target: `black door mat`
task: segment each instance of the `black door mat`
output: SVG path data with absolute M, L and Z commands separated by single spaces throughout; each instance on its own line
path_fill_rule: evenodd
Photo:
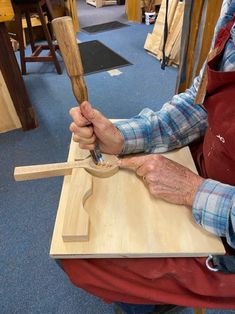
M 82 62 L 84 71 L 84 74 L 90 74 L 102 71 L 106 71 L 112 69 L 130 65 L 132 65 L 131 63 L 97 40 L 85 42 L 78 44 L 79 46 Z
M 125 27 L 130 26 L 127 24 L 125 24 L 118 21 L 113 21 L 111 22 L 110 22 L 94 25 L 82 28 L 82 30 L 88 33 L 94 34 L 95 33 L 101 32 L 108 31 Z

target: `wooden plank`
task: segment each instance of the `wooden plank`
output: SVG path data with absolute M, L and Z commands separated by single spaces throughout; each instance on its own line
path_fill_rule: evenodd
M 38 179 L 59 176 L 71 175 L 73 170 L 76 168 L 83 168 L 89 173 L 95 176 L 102 178 L 108 177 L 114 175 L 118 171 L 117 160 L 116 156 L 111 155 L 103 154 L 104 162 L 102 165 L 96 165 L 91 157 L 86 158 L 82 160 L 71 162 L 57 163 L 37 165 L 25 166 L 15 167 L 14 173 L 14 177 L 16 181 L 20 181 Z
M 70 15 L 72 19 L 73 23 L 74 29 L 75 32 L 79 32 L 80 31 L 80 27 L 78 19 L 77 8 L 77 1 L 75 0 L 70 0 Z
M 16 129 L 22 127 L 20 121 L 18 117 L 11 98 L 8 90 L 2 75 L 2 73 L 0 70 L 0 121 L 0 133 L 5 132 Z
M 151 197 L 142 180 L 137 177 L 134 172 L 122 169 L 112 177 L 102 179 L 93 177 L 93 192 L 83 206 L 89 217 L 90 224 L 89 241 L 81 242 L 67 242 L 62 239 L 64 220 L 66 216 L 66 207 L 70 198 L 70 189 L 75 185 L 71 181 L 71 176 L 65 176 L 63 185 L 50 250 L 51 258 L 77 258 L 130 257 L 205 256 L 209 254 L 225 254 L 221 239 L 209 233 L 195 223 L 190 208 L 167 203 L 161 200 Z M 180 150 L 166 154 L 167 157 L 175 160 L 195 171 L 196 171 L 188 148 L 186 147 Z M 87 152 L 79 149 L 78 144 L 72 141 L 68 161 L 83 157 Z M 87 173 L 81 169 L 77 169 L 76 178 L 76 187 L 74 191 L 78 192 L 86 182 Z
M 145 42 L 144 48 L 152 53 L 153 53 L 156 55 L 158 55 L 159 49 L 161 42 L 163 34 L 164 29 L 164 25 L 166 8 L 166 0 L 163 0 L 162 4 L 161 4 L 159 12 L 153 28 L 152 34 L 148 34 L 148 35 Z
M 202 13 L 203 7 L 203 0 L 198 0 L 198 1 L 197 5 L 195 2 L 193 9 L 192 19 L 190 25 L 190 40 L 188 48 L 187 61 L 186 78 L 185 85 L 180 87 L 185 90 L 187 86 L 191 85 L 192 81 L 192 75 L 194 60 L 195 53 L 195 49 L 197 41 L 198 33 L 201 20 Z
M 74 163 L 56 163 L 52 164 L 36 165 L 28 166 L 16 167 L 14 171 L 14 177 L 16 181 L 20 181 L 38 179 L 59 176 L 71 175 L 72 171 L 76 164 Z
M 0 23 L 0 70 L 1 70 L 12 100 L 18 116 L 22 125 L 23 130 L 28 130 L 36 127 L 37 124 L 33 110 L 32 105 L 28 96 L 20 70 L 14 53 L 10 41 L 6 27 L 4 23 Z
M 180 31 L 177 35 L 177 37 L 175 39 L 174 45 L 172 47 L 170 53 L 170 58 L 168 62 L 169 65 L 175 66 L 179 67 L 178 66 L 180 62 L 180 51 L 181 35 L 182 35 Z
M 80 31 L 80 27 L 78 19 L 77 8 L 77 4 L 76 0 L 68 0 L 70 1 L 65 1 L 64 3 L 67 13 L 72 19 L 72 21 L 75 34 L 76 33 Z
M 142 18 L 141 1 L 139 0 L 129 0 L 127 1 L 126 2 L 126 9 L 127 13 L 128 21 L 131 21 L 140 23 L 142 22 Z
M 176 17 L 178 18 L 178 14 L 177 7 L 178 9 L 179 0 L 171 0 L 169 1 L 168 16 L 168 37 L 172 31 L 172 24 Z M 163 27 L 163 31 L 161 35 L 161 39 L 158 50 L 157 57 L 160 61 L 162 58 L 162 54 L 164 39 L 164 24 Z M 165 2 L 164 20 L 165 21 L 166 8 L 166 4 Z M 169 41 L 167 37 L 168 43 Z
M 161 37 L 154 33 L 154 32 L 152 33 L 148 33 L 146 39 L 144 46 L 144 50 L 145 49 L 156 57 L 158 55 L 159 51 L 159 46 L 161 41 Z
M 182 2 L 178 2 L 178 3 L 174 17 L 170 28 L 169 33 L 166 44 L 165 51 L 166 56 L 173 62 L 177 63 L 175 59 L 174 61 L 176 55 L 179 50 L 180 52 L 180 45 L 181 33 L 183 22 L 184 4 L 186 3 Z M 172 50 L 174 46 L 174 55 L 173 57 Z
M 14 13 L 11 2 L 10 0 L 1 0 L 0 3 L 0 23 L 2 22 L 11 21 L 13 19 L 14 15 Z
M 194 76 L 199 74 L 200 70 L 201 70 L 202 66 L 206 59 L 210 49 L 214 32 L 214 29 L 220 13 L 221 7 L 223 0 L 214 0 L 213 2 L 209 1 L 208 0 L 207 9 L 207 13 L 205 27 L 204 25 L 203 37 L 201 45 L 200 54 L 197 66 L 194 73 L 193 72 Z
M 87 173 L 81 185 L 79 178 L 80 178 L 80 174 L 79 169 L 73 169 L 71 179 L 70 189 L 68 194 L 68 198 L 65 211 L 66 215 L 65 215 L 63 224 L 62 237 L 64 241 L 89 241 L 89 216 L 87 212 L 84 208 L 84 204 L 87 199 L 92 193 L 92 176 Z

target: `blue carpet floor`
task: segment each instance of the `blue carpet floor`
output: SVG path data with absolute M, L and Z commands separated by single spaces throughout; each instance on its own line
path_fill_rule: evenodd
M 66 161 L 71 136 L 68 128 L 71 120 L 68 113 L 69 109 L 77 103 L 72 93 L 70 82 L 64 69 L 62 75 L 57 75 L 53 65 L 37 64 L 29 64 L 28 69 L 28 75 L 24 77 L 25 83 L 33 105 L 39 124 L 39 128 L 26 132 L 17 130 L 0 135 L 0 251 L 0 314 L 7 314 L 17 313 L 22 314 L 50 313 L 73 314 L 113 314 L 113 307 L 71 285 L 66 276 L 49 256 L 50 242 L 63 178 L 54 178 L 28 182 L 14 182 L 13 177 L 14 166 Z M 93 35 L 80 32 L 78 36 L 80 41 L 99 40 L 131 62 L 132 66 L 118 68 L 122 73 L 118 76 L 112 76 L 105 71 L 85 77 L 89 93 L 89 98 L 92 104 L 110 118 L 127 118 L 136 114 L 145 106 L 158 110 L 166 100 L 170 98 L 174 93 L 176 74 L 176 69 L 168 68 L 164 71 L 160 70 L 160 65 L 158 61 L 147 53 L 143 48 L 147 33 L 151 32 L 152 26 L 141 25 L 130 23 L 130 27 Z M 235 311 L 208 311 L 208 313 L 231 313 Z M 193 313 L 192 309 L 187 309 L 181 313 Z

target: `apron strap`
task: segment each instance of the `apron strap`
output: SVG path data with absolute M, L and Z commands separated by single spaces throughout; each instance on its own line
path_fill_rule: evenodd
M 215 256 L 210 255 L 207 259 L 206 261 L 206 265 L 209 270 L 212 271 L 219 271 L 228 274 L 235 274 L 235 256 L 224 255 L 226 256 L 214 255 Z
M 215 47 L 210 51 L 206 60 L 206 64 L 205 64 L 202 76 L 195 99 L 194 100 L 194 104 L 199 105 L 197 104 L 201 105 L 203 104 L 206 93 L 207 83 L 208 83 L 207 72 L 207 66 L 206 66 L 208 62 L 212 60 L 218 53 L 218 47 Z
M 226 43 L 230 36 L 230 31 L 235 21 L 235 13 L 233 17 L 221 30 L 220 30 L 215 41 L 215 46 L 210 51 L 206 60 L 206 64 L 204 68 L 202 76 L 198 90 L 196 96 L 194 100 L 194 104 L 197 104 L 202 105 L 206 94 L 207 83 L 208 83 L 206 66 L 209 61 L 210 61 L 224 49 Z

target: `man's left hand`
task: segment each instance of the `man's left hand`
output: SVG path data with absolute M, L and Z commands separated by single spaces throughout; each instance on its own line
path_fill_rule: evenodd
M 197 175 L 187 168 L 161 155 L 151 154 L 152 155 L 141 156 L 122 159 L 118 162 L 121 168 L 130 168 L 136 171 L 137 175 L 142 177 L 150 192 L 154 196 L 165 200 L 171 203 L 189 206 L 192 206 L 197 190 L 204 180 L 203 178 Z

